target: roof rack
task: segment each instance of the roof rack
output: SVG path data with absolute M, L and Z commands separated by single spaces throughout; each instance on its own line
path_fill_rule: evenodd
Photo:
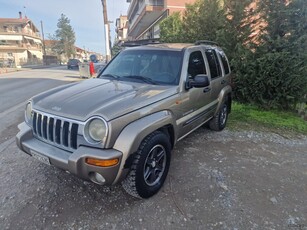
M 143 40 L 127 41 L 126 41 L 121 45 L 124 47 L 132 47 L 144 45 L 154 44 L 158 44 L 160 43 L 158 39 L 143 39 Z
M 207 44 L 208 45 L 214 45 L 218 46 L 218 43 L 216 42 L 211 41 L 207 40 L 199 40 L 195 42 L 195 45 Z

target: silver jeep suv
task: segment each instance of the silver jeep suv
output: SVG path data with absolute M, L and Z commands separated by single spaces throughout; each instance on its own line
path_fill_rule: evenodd
M 227 58 L 222 49 L 213 43 L 203 42 L 198 42 L 194 44 L 154 44 L 128 48 L 119 53 L 96 78 L 59 87 L 45 92 L 30 99 L 26 106 L 25 121 L 18 126 L 20 130 L 16 137 L 16 141 L 19 148 L 31 156 L 47 164 L 52 165 L 98 184 L 112 185 L 121 182 L 125 190 L 131 195 L 141 198 L 147 198 L 157 193 L 164 183 L 170 166 L 171 156 L 171 151 L 177 142 L 199 127 L 207 123 L 211 129 L 218 131 L 224 129 L 231 106 L 230 69 Z

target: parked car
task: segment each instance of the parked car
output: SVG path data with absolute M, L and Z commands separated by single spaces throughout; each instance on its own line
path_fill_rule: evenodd
M 69 59 L 67 63 L 67 68 L 70 69 L 79 69 L 79 64 L 81 63 L 80 60 L 76 59 Z
M 167 176 L 171 161 L 171 151 L 177 142 L 199 127 L 207 123 L 211 129 L 218 131 L 223 130 L 226 125 L 228 115 L 231 111 L 232 91 L 230 84 L 231 72 L 227 58 L 222 49 L 212 42 L 198 42 L 194 44 L 158 44 L 135 47 L 124 50 L 115 57 L 101 72 L 98 77 L 80 82 L 62 86 L 45 92 L 30 99 L 26 106 L 25 115 L 25 121 L 18 126 L 20 130 L 16 139 L 18 147 L 27 154 L 49 165 L 53 165 L 86 180 L 102 185 L 111 185 L 121 182 L 124 188 L 130 195 L 141 198 L 147 198 L 152 196 L 160 190 Z M 194 167 L 192 164 L 185 167 Z

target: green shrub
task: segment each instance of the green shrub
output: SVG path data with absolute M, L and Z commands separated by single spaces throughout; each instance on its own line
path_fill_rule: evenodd
M 236 77 L 234 78 L 235 86 L 235 96 L 239 101 L 253 103 L 261 106 L 265 108 L 273 108 L 292 109 L 295 104 L 304 100 L 304 95 L 306 95 L 307 87 L 307 83 L 306 66 L 302 60 L 294 55 L 286 52 L 277 52 L 273 53 L 267 53 L 254 59 L 252 56 L 244 60 L 240 63 L 237 63 L 236 70 Z

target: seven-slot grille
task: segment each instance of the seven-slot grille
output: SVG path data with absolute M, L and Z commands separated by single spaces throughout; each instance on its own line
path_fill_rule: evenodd
M 48 115 L 33 111 L 33 131 L 35 136 L 40 139 L 47 141 L 52 144 L 58 145 L 60 147 L 70 150 L 77 149 L 77 144 L 78 124 L 73 122 L 62 119 L 57 117 L 53 117 Z

